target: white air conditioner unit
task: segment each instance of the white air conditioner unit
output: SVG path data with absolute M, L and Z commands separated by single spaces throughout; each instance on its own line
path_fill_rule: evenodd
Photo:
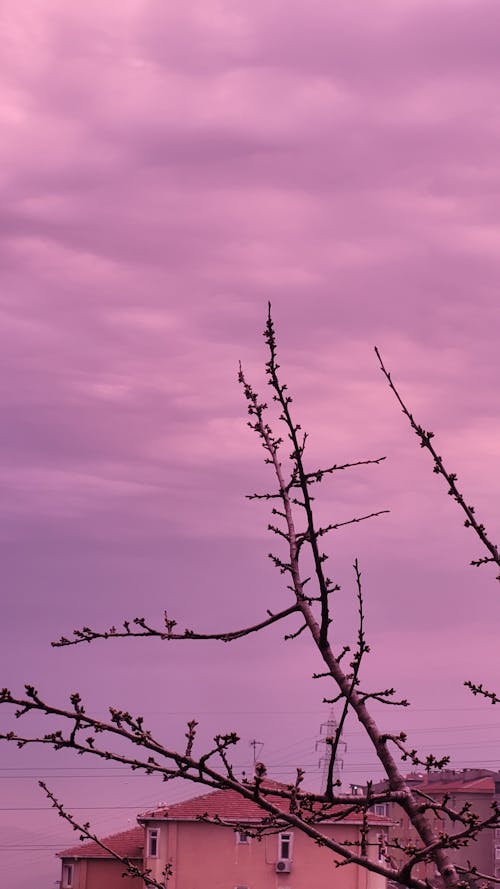
M 289 873 L 291 870 L 291 859 L 279 859 L 276 863 L 275 868 L 276 872 L 281 873 Z

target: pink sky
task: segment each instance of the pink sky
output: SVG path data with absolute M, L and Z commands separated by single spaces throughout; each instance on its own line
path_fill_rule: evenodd
M 394 684 L 414 702 L 414 712 L 380 714 L 388 728 L 408 728 L 422 749 L 453 754 L 455 764 L 499 766 L 500 716 L 463 690 L 466 677 L 500 688 L 498 664 L 499 591 L 492 571 L 467 567 L 480 551 L 412 437 L 377 368 L 372 346 L 377 343 L 419 420 L 436 433 L 440 450 L 498 541 L 499 456 L 500 184 L 499 146 L 500 8 L 496 0 L 383 0 L 372 2 L 193 0 L 88 0 L 84 5 L 53 0 L 3 1 L 0 94 L 2 412 L 0 529 L 5 589 L 0 636 L 1 684 L 17 689 L 33 679 L 48 698 L 61 702 L 78 687 L 98 714 L 109 704 L 137 708 L 166 739 L 182 740 L 186 719 L 200 717 L 202 738 L 233 728 L 243 736 L 237 763 L 249 768 L 252 737 L 264 742 L 262 757 L 278 779 L 300 764 L 318 781 L 315 739 L 328 712 L 320 700 L 329 690 L 309 681 L 318 663 L 303 637 L 283 647 L 278 630 L 233 646 L 96 645 L 85 649 L 50 650 L 49 641 L 84 624 L 105 627 L 138 614 L 160 620 L 165 607 L 181 624 L 208 630 L 233 628 L 287 602 L 279 577 L 267 562 L 266 508 L 245 502 L 244 494 L 268 486 L 260 448 L 245 425 L 245 408 L 235 379 L 239 358 L 254 384 L 263 388 L 263 328 L 268 298 L 277 324 L 282 368 L 294 392 L 297 417 L 311 432 L 310 466 L 387 455 L 387 463 L 325 483 L 319 512 L 333 522 L 386 507 L 392 514 L 335 536 L 330 542 L 332 572 L 343 584 L 333 636 L 340 644 L 353 636 L 352 562 L 357 555 L 363 569 L 371 656 L 366 675 L 373 688 Z M 97 830 L 119 829 L 142 808 L 187 792 L 45 752 L 1 750 L 0 867 L 12 889 L 33 889 L 58 878 L 49 847 L 68 846 L 69 834 L 45 805 L 34 780 L 41 775 L 75 810 L 92 809 Z M 351 725 L 344 768 L 347 782 L 376 774 L 372 757 Z

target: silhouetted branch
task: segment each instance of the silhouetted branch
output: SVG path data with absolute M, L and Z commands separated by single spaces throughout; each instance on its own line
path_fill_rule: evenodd
M 479 872 L 477 868 L 469 864 L 469 867 L 464 867 L 457 864 L 457 871 L 462 874 L 466 876 L 470 876 L 476 879 L 486 880 L 489 884 L 490 883 L 500 884 L 500 877 L 496 877 L 492 875 Z
M 395 693 L 395 688 L 389 688 L 384 690 L 376 692 L 362 692 L 360 689 L 360 694 L 364 703 L 365 702 L 371 699 L 383 704 L 391 706 L 407 707 L 410 706 L 410 702 L 406 699 L 395 700 L 391 700 L 391 698 Z
M 387 457 L 383 456 L 378 458 L 361 460 L 342 464 L 335 464 L 328 468 L 305 473 L 304 477 L 308 484 L 322 481 L 324 476 L 335 472 L 366 465 L 377 465 L 384 461 Z M 296 485 L 300 486 L 300 482 L 295 482 Z
M 311 487 L 336 472 L 360 465 L 379 464 L 384 458 L 332 465 L 325 469 L 308 471 L 304 458 L 308 438 L 292 416 L 292 400 L 280 378 L 275 332 L 270 307 L 264 334 L 268 350 L 266 376 L 284 436 L 276 435 L 267 419 L 268 406 L 253 389 L 240 366 L 239 379 L 247 405 L 249 426 L 259 439 L 279 490 L 248 495 L 250 499 L 273 501 L 271 530 L 277 545 L 286 551 L 268 554 L 280 573 L 286 575 L 287 587 L 293 599 L 289 607 L 253 625 L 228 632 L 202 633 L 191 629 L 177 630 L 177 623 L 165 613 L 163 625 L 157 629 L 140 616 L 103 632 L 84 627 L 52 644 L 59 648 L 99 639 L 147 637 L 170 641 L 233 641 L 255 633 L 294 614 L 300 615 L 299 628 L 286 635 L 290 640 L 307 631 L 323 665 L 314 676 L 330 682 L 334 695 L 324 699 L 342 703 L 341 717 L 331 745 L 326 793 L 313 794 L 302 789 L 303 773 L 298 769 L 296 782 L 284 788 L 267 785 L 265 764 L 256 763 L 253 781 L 236 778 L 231 756 L 239 737 L 234 733 L 216 734 L 209 750 L 197 755 L 197 724 L 195 719 L 188 721 L 184 752 L 169 749 L 145 727 L 143 717 L 110 707 L 108 721 L 97 720 L 87 713 L 78 693 L 71 696 L 69 709 L 48 704 L 31 685 L 25 687 L 25 696 L 16 696 L 6 689 L 0 692 L 0 703 L 15 706 L 15 716 L 20 720 L 33 713 L 51 717 L 58 728 L 44 735 L 7 732 L 0 737 L 21 746 L 40 745 L 119 763 L 169 781 L 177 777 L 215 789 L 229 789 L 258 804 L 263 814 L 255 835 L 276 829 L 280 825 L 296 828 L 340 857 L 343 863 L 353 863 L 411 889 L 428 889 L 427 881 L 413 877 L 413 870 L 420 861 L 432 861 L 442 878 L 445 889 L 458 889 L 462 884 L 448 852 L 478 836 L 479 831 L 497 823 L 498 812 L 480 822 L 465 806 L 456 811 L 445 802 L 441 805 L 421 799 L 405 779 L 399 767 L 399 758 L 429 770 L 443 768 L 449 757 L 421 756 L 407 744 L 406 735 L 382 733 L 368 707 L 373 702 L 406 706 L 406 699 L 394 700 L 394 687 L 372 691 L 360 688 L 360 668 L 369 649 L 366 639 L 361 573 L 356 559 L 354 569 L 358 614 L 357 643 L 349 659 L 344 658 L 351 646 L 336 643 L 337 655 L 333 649 L 329 633 L 339 585 L 325 571 L 328 554 L 320 548 L 321 539 L 330 531 L 386 513 L 383 509 L 345 521 L 319 525 L 314 517 Z M 365 797 L 340 793 L 332 777 L 344 725 L 350 711 L 363 729 L 387 777 L 387 789 L 376 795 L 369 786 Z M 377 802 L 397 803 L 415 828 L 416 841 L 404 849 L 407 858 L 402 866 L 371 860 L 368 854 L 370 823 L 368 809 Z M 455 485 L 456 476 L 448 472 L 431 444 L 432 434 L 418 426 L 402 401 L 377 352 L 382 371 L 416 434 L 434 458 L 434 470 L 446 478 L 450 494 L 456 499 L 489 553 L 479 562 L 500 561 L 496 550 Z M 354 813 L 359 814 L 360 839 L 341 842 L 321 833 L 322 824 L 339 822 Z M 433 817 L 441 812 L 462 828 L 455 835 L 436 832 Z M 497 703 L 496 695 L 470 683 L 469 688 Z M 113 741 L 132 745 L 133 754 L 113 749 Z M 303 551 L 314 567 L 304 577 L 302 571 Z M 97 841 L 86 824 L 81 834 Z M 63 811 L 62 805 L 51 795 L 53 803 Z M 226 823 L 215 816 L 212 823 Z
M 426 430 L 417 423 L 402 398 L 382 360 L 379 350 L 375 346 L 375 352 L 379 362 L 380 368 L 388 383 L 411 427 L 419 439 L 421 447 L 426 449 L 430 454 L 434 463 L 433 472 L 443 477 L 448 485 L 448 493 L 455 501 L 465 514 L 466 518 L 464 523 L 465 527 L 471 527 L 491 555 L 474 560 L 470 564 L 476 566 L 493 562 L 500 568 L 500 553 L 497 546 L 493 544 L 488 535 L 484 524 L 478 522 L 475 516 L 475 508 L 468 504 L 456 484 L 457 477 L 456 473 L 449 472 L 445 466 L 442 458 L 435 449 L 432 443 L 434 433 Z M 500 573 L 496 579 L 500 580 Z
M 74 639 L 63 637 L 51 643 L 52 647 L 65 647 L 79 644 L 83 642 L 91 642 L 97 639 L 151 637 L 169 641 L 198 640 L 207 641 L 211 640 L 227 642 L 234 641 L 261 630 L 297 612 L 297 605 L 293 605 L 276 614 L 268 613 L 268 617 L 259 623 L 233 631 L 228 631 L 205 634 L 186 629 L 179 634 L 172 631 L 177 622 L 169 619 L 165 611 L 165 628 L 159 629 L 149 626 L 143 618 L 135 618 L 130 622 L 126 620 L 123 624 L 123 630 L 117 630 L 114 626 L 106 631 L 97 631 L 87 627 L 73 631 Z M 141 629 L 134 629 L 135 625 Z
M 358 630 L 357 647 L 351 665 L 353 671 L 351 679 L 351 686 L 350 691 L 347 695 L 343 695 L 344 701 L 342 712 L 335 734 L 331 750 L 328 767 L 326 791 L 327 796 L 331 795 L 333 791 L 333 775 L 336 758 L 344 726 L 350 707 L 352 693 L 358 683 L 358 677 L 361 664 L 364 654 L 369 652 L 369 647 L 366 643 L 364 628 L 364 619 L 363 598 L 361 580 L 361 575 L 357 559 L 356 559 L 353 567 L 355 574 L 357 591 L 358 611 Z
M 465 686 L 469 688 L 474 696 L 478 695 L 490 700 L 491 703 L 494 704 L 500 703 L 500 699 L 495 692 L 490 691 L 483 687 L 482 683 L 475 684 L 470 681 L 466 680 L 464 683 Z
M 319 527 L 316 531 L 316 537 L 319 538 L 332 531 L 352 524 L 356 524 L 369 519 L 372 518 L 378 517 L 385 514 L 389 514 L 390 510 L 384 509 L 361 516 L 340 522 L 333 523 L 323 527 Z M 297 534 L 297 541 L 299 550 L 304 543 L 310 542 L 309 531 L 305 531 L 305 532 Z M 268 530 L 275 530 L 274 526 L 268 526 Z M 282 536 L 286 536 L 286 532 L 278 531 Z
M 79 832 L 81 841 L 86 840 L 90 840 L 97 844 L 103 850 L 108 853 L 111 858 L 121 863 L 125 869 L 125 875 L 141 879 L 146 886 L 153 887 L 153 889 L 165 889 L 166 882 L 172 874 L 172 867 L 167 863 L 160 875 L 162 879 L 161 883 L 151 877 L 151 871 L 140 868 L 130 859 L 117 853 L 90 830 L 90 823 L 85 823 L 81 824 L 67 811 L 63 805 L 54 795 L 43 781 L 37 782 L 60 816 L 71 825 L 74 830 Z

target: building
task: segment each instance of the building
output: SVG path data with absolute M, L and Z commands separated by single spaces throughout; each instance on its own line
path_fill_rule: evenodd
M 491 815 L 494 801 L 500 802 L 500 775 L 485 769 L 443 770 L 427 773 L 413 772 L 406 776 L 406 781 L 412 788 L 439 802 L 446 798 L 449 806 L 459 811 L 467 802 L 482 821 Z M 476 840 L 463 847 L 450 851 L 450 857 L 457 866 L 468 867 L 471 862 L 480 873 L 500 878 L 500 829 L 492 828 L 481 831 Z M 393 862 L 398 865 L 404 862 L 404 854 L 390 844 L 395 841 L 404 845 L 418 843 L 417 834 L 407 816 L 397 804 L 389 803 L 375 806 L 374 810 L 389 817 L 391 824 L 388 830 L 388 853 Z M 443 812 L 436 816 L 435 828 L 438 833 L 454 834 L 458 829 Z M 431 879 L 435 878 L 435 868 L 430 862 L 414 868 L 414 876 Z M 380 782 L 372 787 L 374 792 L 382 792 L 386 787 L 386 782 Z
M 287 829 L 265 836 L 260 841 L 250 835 L 252 829 L 262 824 L 263 813 L 256 803 L 245 799 L 232 790 L 217 790 L 170 806 L 162 805 L 139 816 L 139 827 L 107 839 L 104 844 L 137 861 L 141 854 L 144 870 L 150 870 L 152 878 L 160 880 L 165 867 L 170 866 L 173 872 L 168 881 L 168 889 L 308 889 L 313 885 L 316 889 L 373 889 L 385 889 L 385 879 L 355 865 L 335 868 L 335 854 L 320 846 L 300 831 Z M 123 889 L 123 865 L 94 843 L 84 843 L 77 847 L 59 853 L 62 863 L 62 889 Z M 325 836 L 352 843 L 360 841 L 361 817 L 352 813 L 341 822 L 322 822 L 321 831 Z M 374 860 L 378 859 L 380 834 L 387 829 L 387 818 L 370 814 L 367 839 L 369 856 Z M 204 820 L 217 818 L 227 823 L 223 826 Z M 130 884 L 135 888 L 142 884 L 134 877 Z
M 61 889 L 111 889 L 143 889 L 143 882 L 137 878 L 129 878 L 125 885 L 122 876 L 124 869 L 122 865 L 100 846 L 94 842 L 85 842 L 59 853 L 61 860 Z M 103 844 L 120 856 L 128 858 L 137 866 L 142 867 L 144 847 L 144 829 L 138 826 L 134 828 L 103 839 Z

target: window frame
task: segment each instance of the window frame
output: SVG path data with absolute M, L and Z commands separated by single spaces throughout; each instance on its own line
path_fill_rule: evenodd
M 293 831 L 284 831 L 279 833 L 278 838 L 278 860 L 291 861 L 293 860 Z M 283 854 L 285 843 L 288 849 L 288 854 Z
M 251 838 L 249 834 L 245 831 L 241 830 L 236 830 L 236 841 L 237 845 L 249 845 Z
M 147 857 L 150 858 L 157 859 L 159 856 L 159 852 L 160 828 L 147 828 Z
M 380 817 L 388 817 L 388 803 L 377 803 L 373 805 L 372 810 L 374 814 Z
M 62 870 L 61 889 L 72 889 L 73 885 L 74 870 L 74 866 L 72 862 L 68 863 L 62 863 Z

